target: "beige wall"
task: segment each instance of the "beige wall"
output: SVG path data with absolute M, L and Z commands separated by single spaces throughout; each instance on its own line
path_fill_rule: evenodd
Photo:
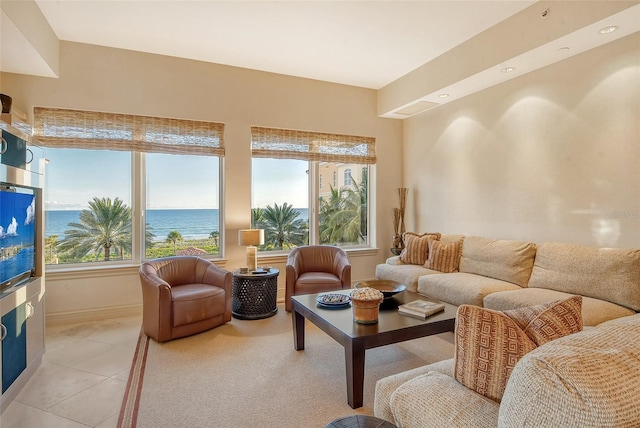
M 27 111 L 38 105 L 208 120 L 225 122 L 226 155 L 225 160 L 226 267 L 241 266 L 245 249 L 235 244 L 236 231 L 250 224 L 250 125 L 257 125 L 375 136 L 379 161 L 372 182 L 375 231 L 372 238 L 381 250 L 352 255 L 354 281 L 372 277 L 375 265 L 388 256 L 392 230 L 392 207 L 397 206 L 397 187 L 409 187 L 407 230 L 473 234 L 496 238 L 563 242 L 616 247 L 640 247 L 640 34 L 636 34 L 400 122 L 376 117 L 376 91 L 212 64 L 73 43 L 61 42 L 60 79 L 43 78 L 4 73 L 0 77 L 1 91 L 11 95 L 17 108 Z M 105 272 L 47 273 L 47 314 L 52 315 L 93 310 L 127 309 L 141 304 L 136 267 Z M 283 258 L 269 258 L 263 262 L 284 270 Z
M 2 92 L 11 95 L 17 108 L 30 112 L 35 105 L 225 122 L 225 233 L 227 237 L 225 248 L 228 269 L 244 264 L 245 249 L 236 244 L 237 229 L 249 227 L 251 194 L 250 183 L 250 125 L 257 125 L 369 136 L 376 137 L 379 162 L 376 167 L 377 192 L 372 199 L 382 200 L 402 185 L 400 176 L 402 132 L 402 122 L 376 117 L 376 93 L 372 90 L 169 57 L 67 42 L 60 42 L 60 77 L 56 79 L 5 73 L 1 75 Z M 137 271 L 124 269 L 110 272 L 106 278 L 102 272 L 83 272 L 80 277 L 72 273 L 56 274 L 47 272 L 47 314 L 53 314 L 136 305 L 141 304 Z M 391 209 L 382 203 L 373 215 L 375 228 L 373 239 L 377 237 L 381 250 L 352 256 L 354 281 L 373 277 L 376 264 L 387 258 L 392 229 Z M 284 284 L 284 259 L 268 259 L 265 263 L 281 268 L 280 287 Z
M 640 33 L 628 37 L 470 96 L 404 121 L 404 182 L 409 189 L 407 222 L 410 230 L 472 234 L 497 238 L 563 242 L 612 247 L 640 247 Z

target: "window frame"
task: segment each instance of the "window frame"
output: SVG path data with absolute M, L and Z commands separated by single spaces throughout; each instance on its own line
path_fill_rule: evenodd
M 219 245 L 219 254 L 204 256 L 211 259 L 223 258 L 225 237 L 224 230 L 224 184 L 224 156 L 225 152 L 224 139 L 224 123 L 219 122 L 146 116 L 44 107 L 34 107 L 34 120 L 33 135 L 44 147 L 57 148 L 71 148 L 81 150 L 107 150 L 130 152 L 131 188 L 131 259 L 58 264 L 45 264 L 46 269 L 53 271 L 122 267 L 137 265 L 146 260 L 145 238 L 146 234 L 147 177 L 145 152 L 181 155 L 202 155 L 216 157 L 219 164 L 218 177 Z

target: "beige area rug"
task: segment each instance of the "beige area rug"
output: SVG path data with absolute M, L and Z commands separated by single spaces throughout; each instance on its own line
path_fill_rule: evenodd
M 201 334 L 160 344 L 141 333 L 121 411 L 118 427 L 197 427 L 236 428 L 253 427 L 304 428 L 323 427 L 334 419 L 353 414 L 372 415 L 375 383 L 379 378 L 452 357 L 454 349 L 452 332 L 368 350 L 366 354 L 364 406 L 354 410 L 347 404 L 344 353 L 344 348 L 308 321 L 306 325 L 305 351 L 294 351 L 291 316 L 280 306 L 276 316 L 261 320 L 236 320 Z

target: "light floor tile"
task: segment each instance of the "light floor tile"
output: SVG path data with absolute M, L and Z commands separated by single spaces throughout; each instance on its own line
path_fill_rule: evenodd
M 74 324 L 47 326 L 43 363 L 11 404 L 0 417 L 0 428 L 84 428 L 89 427 L 116 428 L 124 392 L 129 375 L 129 371 L 141 327 L 141 315 Z
M 0 416 L 0 427 L 11 427 L 17 424 L 21 421 L 33 416 L 43 411 L 34 407 L 21 403 L 16 400 L 14 400 L 8 407 Z
M 56 415 L 71 419 L 89 426 L 95 427 L 110 418 L 119 413 L 126 385 L 126 383 L 115 379 L 107 379 L 49 408 L 48 411 Z
M 44 360 L 51 363 L 72 367 L 79 363 L 102 354 L 112 349 L 113 345 L 108 344 L 87 339 L 82 339 L 70 338 L 69 340 L 59 339 L 58 344 L 50 349 L 45 342 L 46 350 Z
M 113 377 L 123 370 L 128 370 L 132 363 L 132 357 L 134 349 L 122 346 L 111 346 L 111 349 L 94 357 L 88 359 L 73 365 L 73 368 L 108 377 Z
M 36 415 L 21 421 L 6 428 L 86 428 L 89 426 L 46 412 L 41 412 Z
M 113 416 L 97 426 L 96 428 L 118 428 L 119 412 Z
M 19 402 L 44 410 L 106 379 L 106 377 L 49 363 L 44 363 L 28 382 L 16 398 Z

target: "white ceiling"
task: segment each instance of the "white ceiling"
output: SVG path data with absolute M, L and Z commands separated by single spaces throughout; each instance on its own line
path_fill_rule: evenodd
M 34 0 L 0 0 L 5 5 L 29 1 L 37 12 L 38 8 L 58 39 L 191 59 L 380 90 L 378 94 L 378 115 L 391 118 L 405 118 L 570 57 L 640 30 L 640 0 L 626 2 L 543 0 L 492 0 L 337 1 L 151 0 Z M 12 22 L 2 9 L 2 44 L 0 71 L 56 77 L 56 72 Z M 412 93 L 389 104 L 384 99 L 405 91 L 405 84 L 418 86 Z M 608 25 L 619 25 L 619 31 L 602 36 L 597 30 Z M 499 71 L 506 66 L 515 66 L 515 72 L 506 74 Z M 501 58 L 494 63 L 487 63 L 488 57 Z M 444 62 L 453 68 L 441 68 Z
M 100 1 L 36 0 L 38 5 L 59 39 L 186 58 L 376 89 L 384 86 L 535 2 L 530 0 L 508 1 L 223 1 L 165 1 L 117 0 Z

